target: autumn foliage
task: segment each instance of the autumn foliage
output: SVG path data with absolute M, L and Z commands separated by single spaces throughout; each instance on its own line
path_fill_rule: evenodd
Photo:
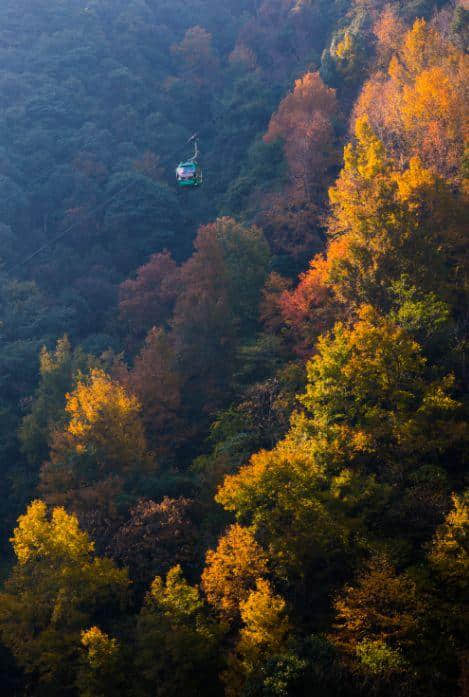
M 458 49 L 435 29 L 422 19 L 417 20 L 401 41 L 397 41 L 400 31 L 395 25 L 391 30 L 389 18 L 387 30 L 383 23 L 377 30 L 381 39 L 381 45 L 387 41 L 390 61 L 386 72 L 376 74 L 366 83 L 355 107 L 355 116 L 360 117 L 366 113 L 377 133 L 394 154 L 401 153 L 407 157 L 418 155 L 427 165 L 446 177 L 458 179 L 466 140 L 468 136 L 467 128 L 468 120 L 466 90 L 469 69 L 466 55 Z M 392 39 L 392 32 L 398 35 Z
M 267 570 L 267 561 L 262 549 L 258 544 L 250 530 L 234 524 L 219 541 L 217 549 L 207 551 L 206 566 L 202 578 L 202 584 L 208 600 L 226 619 L 235 620 L 240 611 L 240 603 L 247 599 L 251 590 L 255 587 L 256 580 L 263 577 Z
M 300 187 L 306 202 L 316 201 L 316 189 L 322 186 L 328 168 L 334 160 L 333 146 L 334 140 L 333 120 L 337 115 L 337 101 L 333 90 L 325 86 L 318 73 L 308 73 L 295 82 L 294 89 L 281 103 L 278 110 L 272 118 L 263 140 L 269 142 L 282 137 L 286 157 L 294 187 Z
M 462 697 L 467 691 L 468 494 L 467 489 L 467 226 L 469 169 L 467 151 L 468 13 L 463 4 L 438 1 L 229 0 L 225 2 L 115 3 L 78 8 L 64 0 L 62 12 L 50 4 L 27 9 L 39 26 L 27 35 L 37 53 L 31 53 L 18 32 L 0 30 L 1 133 L 10 134 L 0 149 L 0 237 L 6 261 L 0 268 L 0 526 L 4 533 L 0 597 L 0 672 L 6 696 L 51 697 Z M 189 155 L 197 126 L 205 181 L 198 189 L 171 190 L 172 162 Z M 17 5 L 7 0 L 0 17 L 11 28 Z M 104 89 L 109 114 L 95 95 Z M 39 177 L 25 186 L 23 170 Z M 88 67 L 76 76 L 73 60 Z
M 177 294 L 178 280 L 178 267 L 168 252 L 152 255 L 148 263 L 138 269 L 136 280 L 128 279 L 121 285 L 119 309 L 122 320 L 128 322 L 130 330 L 138 336 L 147 332 L 154 326 L 163 326 L 170 317 Z
M 2 638 L 29 675 L 39 673 L 41 679 L 52 693 L 59 691 L 67 676 L 76 673 L 79 663 L 80 632 L 83 627 L 90 626 L 105 608 L 116 608 L 124 600 L 130 583 L 125 570 L 119 570 L 111 560 L 94 556 L 94 545 L 85 532 L 81 531 L 75 516 L 67 514 L 63 508 L 54 508 L 50 514 L 42 501 L 33 501 L 20 519 L 12 540 L 17 561 L 10 578 L 0 597 L 0 615 L 2 627 Z
M 307 74 L 295 81 L 293 91 L 282 100 L 277 111 L 271 118 L 264 140 L 268 144 L 281 138 L 288 167 L 290 186 L 285 192 L 270 199 L 268 208 L 272 210 L 264 214 L 275 247 L 297 254 L 318 244 L 320 221 L 319 208 L 323 201 L 330 172 L 337 158 L 335 123 L 338 119 L 338 107 L 334 90 L 324 84 L 318 72 Z
M 140 405 L 136 398 L 100 369 L 92 369 L 89 375 L 82 377 L 74 391 L 66 395 L 65 411 L 67 415 L 65 427 L 54 434 L 51 447 L 50 460 L 44 463 L 41 470 L 41 490 L 48 500 L 54 503 L 63 503 L 75 500 L 77 509 L 87 511 L 95 507 L 98 500 L 108 512 L 115 511 L 115 498 L 120 493 L 125 476 L 142 468 L 148 472 L 157 468 L 154 459 L 147 449 L 143 425 L 140 414 Z

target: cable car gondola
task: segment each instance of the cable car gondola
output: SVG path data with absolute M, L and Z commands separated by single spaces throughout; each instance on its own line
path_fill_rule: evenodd
M 203 179 L 202 174 L 202 170 L 198 162 L 199 157 L 200 155 L 198 147 L 198 140 L 195 134 L 190 140 L 194 139 L 194 153 L 193 157 L 186 161 L 179 163 L 176 169 L 176 180 L 179 187 L 189 187 L 193 188 L 198 187 L 202 184 Z

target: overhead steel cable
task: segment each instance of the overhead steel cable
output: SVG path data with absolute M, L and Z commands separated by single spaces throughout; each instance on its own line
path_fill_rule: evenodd
M 6 272 L 8 274 L 18 268 L 25 265 L 43 251 L 62 239 L 83 222 L 83 218 L 73 223 L 60 233 L 46 242 L 29 255 L 12 265 Z M 230 107 L 225 107 L 223 112 L 205 121 L 203 128 L 189 137 L 183 146 L 179 147 L 158 165 L 167 163 L 177 154 L 190 143 L 195 140 L 196 146 L 201 133 L 207 131 L 208 126 L 214 124 L 226 113 L 230 110 Z M 123 194 L 135 184 L 135 180 L 127 184 L 105 201 L 97 205 L 85 215 L 85 220 L 89 218 L 101 209 L 106 207 L 114 200 Z M 186 74 L 182 81 L 187 81 L 187 75 L 196 71 L 193 69 Z M 261 212 L 273 209 L 273 206 L 268 209 L 260 210 L 256 212 L 255 217 Z M 213 95 L 216 101 L 224 106 L 223 102 L 217 97 Z
M 107 206 L 137 183 L 134 179 L 122 187 L 110 197 L 93 208 L 80 220 L 73 223 L 64 230 L 51 239 L 44 243 L 29 255 L 14 264 L 6 270 L 7 274 L 26 264 L 46 249 L 62 239 L 85 220 L 91 218 L 94 214 Z M 193 135 L 185 142 L 183 146 L 179 147 L 161 163 L 165 164 L 174 158 L 175 155 L 182 150 L 182 148 L 192 141 L 196 134 Z

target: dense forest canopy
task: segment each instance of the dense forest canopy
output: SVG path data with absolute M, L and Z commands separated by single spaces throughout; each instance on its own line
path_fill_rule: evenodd
M 87 0 L 2 0 L 0 11 L 0 672 L 3 694 L 27 697 L 369 697 L 464 697 L 469 692 L 467 424 L 467 290 L 469 7 L 464 0 Z M 175 180 L 175 166 L 191 157 L 197 134 L 204 185 L 182 189 Z

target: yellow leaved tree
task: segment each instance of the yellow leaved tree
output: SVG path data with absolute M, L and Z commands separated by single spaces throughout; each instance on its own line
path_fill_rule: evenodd
M 111 637 L 95 625 L 81 632 L 81 642 L 83 649 L 80 666 L 77 678 L 77 686 L 80 697 L 110 697 L 123 692 L 127 675 L 126 665 L 122 656 L 121 648 L 117 640 Z
M 261 578 L 267 573 L 267 557 L 249 529 L 238 525 L 232 525 L 220 539 L 216 550 L 208 550 L 206 558 L 206 566 L 202 575 L 202 587 L 210 604 L 217 609 L 221 617 L 229 621 L 235 621 L 239 618 L 240 604 L 248 597 L 250 592 L 255 586 L 257 579 Z
M 367 114 L 373 126 L 393 155 L 408 159 L 417 155 L 422 158 L 426 167 L 431 167 L 444 177 L 460 182 L 462 160 L 469 133 L 469 118 L 467 88 L 469 77 L 469 58 L 464 52 L 423 19 L 417 19 L 412 27 L 401 40 L 392 42 L 392 56 L 386 73 L 379 71 L 366 82 L 355 107 L 355 118 Z
M 48 511 L 45 502 L 37 500 L 30 504 L 25 514 L 20 516 L 11 541 L 17 560 L 0 595 L 0 633 L 3 642 L 10 650 L 26 673 L 39 675 L 41 681 L 48 685 L 49 695 L 60 694 L 60 690 L 74 679 L 80 662 L 80 633 L 90 626 L 94 619 L 106 612 L 118 613 L 126 602 L 129 581 L 127 571 L 118 569 L 110 559 L 95 557 L 93 541 L 80 528 L 76 517 L 59 508 Z
M 217 623 L 211 618 L 198 588 L 189 584 L 184 577 L 180 565 L 171 568 L 164 579 L 158 576 L 153 581 L 137 620 L 136 637 L 138 650 L 136 660 L 139 676 L 139 682 L 143 689 L 142 694 L 153 694 L 159 697 L 176 697 L 183 694 L 189 697 L 197 697 L 202 694 L 210 697 L 219 694 L 218 674 L 220 657 L 218 641 L 220 633 Z
M 379 528 L 381 538 L 395 539 L 413 519 L 413 534 L 417 540 L 429 539 L 440 514 L 440 506 L 446 495 L 443 469 L 447 452 L 462 452 L 467 434 L 459 403 L 452 397 L 453 379 L 451 375 L 436 379 L 428 375 L 420 344 L 390 317 L 383 316 L 369 306 L 362 306 L 352 327 L 338 322 L 333 332 L 323 335 L 318 342 L 316 355 L 307 364 L 306 390 L 299 398 L 303 410 L 293 415 L 289 433 L 270 451 L 260 451 L 237 473 L 226 477 L 216 496 L 218 502 L 236 514 L 239 521 L 250 526 L 268 553 L 270 571 L 304 589 L 303 603 L 311 602 L 315 592 L 326 592 L 346 562 L 358 538 L 373 546 L 375 529 Z M 396 481 L 400 488 L 397 496 Z
M 227 697 L 238 697 L 242 692 L 242 688 L 246 680 L 257 672 L 269 657 L 281 653 L 285 646 L 290 627 L 286 611 L 286 604 L 283 598 L 275 593 L 267 579 L 257 579 L 255 588 L 240 605 L 241 620 L 243 624 L 234 651 L 228 656 L 228 667 L 222 676 L 225 686 L 225 693 Z
M 430 550 L 429 559 L 431 564 L 435 568 L 446 584 L 464 594 L 469 584 L 469 493 L 467 491 L 460 495 L 454 494 L 452 498 L 453 506 L 449 512 L 444 523 L 437 530 Z
M 105 510 L 112 510 L 114 499 L 121 489 L 126 476 L 135 473 L 149 471 L 157 466 L 147 449 L 139 402 L 134 396 L 128 393 L 122 385 L 100 369 L 93 369 L 89 374 L 78 379 L 76 388 L 66 396 L 65 412 L 67 417 L 64 428 L 56 432 L 53 437 L 50 458 L 42 467 L 40 489 L 48 501 L 55 504 L 68 504 L 78 511 L 86 511 L 94 508 L 99 501 Z
M 422 290 L 438 292 L 443 298 L 450 296 L 450 282 L 459 267 L 457 257 L 463 243 L 459 201 L 441 178 L 425 166 L 418 157 L 412 157 L 407 167 L 402 168 L 388 156 L 382 141 L 376 135 L 366 115 L 355 120 L 355 140 L 347 145 L 344 152 L 344 166 L 335 184 L 330 190 L 331 214 L 328 227 L 330 242 L 327 252 L 326 281 L 340 300 L 353 306 L 367 302 L 379 307 L 388 307 L 393 283 L 406 276 Z

